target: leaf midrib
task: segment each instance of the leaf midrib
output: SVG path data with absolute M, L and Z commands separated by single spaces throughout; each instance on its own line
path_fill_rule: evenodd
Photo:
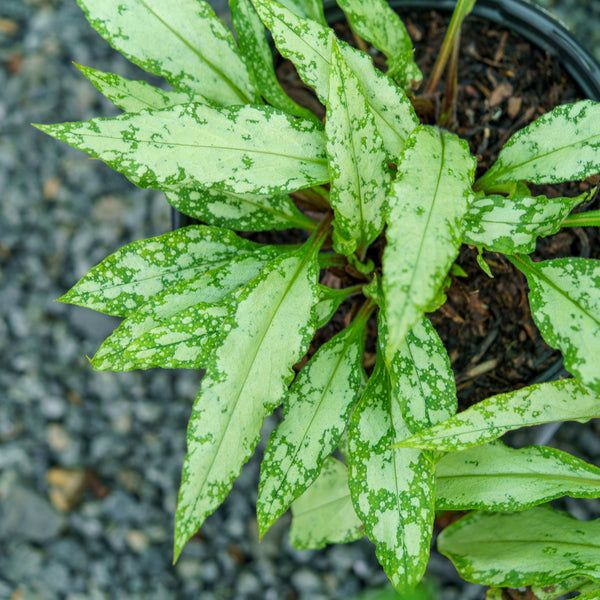
M 175 29 L 169 24 L 149 6 L 145 0 L 138 0 L 148 11 L 186 46 L 202 61 L 208 65 L 210 69 L 214 71 L 217 75 L 234 93 L 244 104 L 252 101 L 252 99 L 246 96 L 228 77 L 197 49 L 189 42 Z
M 566 481 L 588 485 L 600 486 L 600 476 L 596 479 L 581 478 L 573 476 L 560 475 L 558 476 L 551 473 L 527 473 L 523 472 L 515 473 L 501 473 L 497 472 L 489 473 L 462 473 L 454 475 L 445 475 L 437 472 L 437 480 L 445 479 L 449 480 L 456 479 L 474 479 L 481 478 L 485 479 L 492 478 L 521 478 L 542 479 L 562 481 Z M 566 491 L 564 495 L 569 495 Z
M 195 143 L 188 143 L 172 141 L 161 141 L 141 139 L 135 139 L 135 144 L 143 144 L 157 146 L 172 146 L 198 148 L 204 149 L 234 151 L 248 153 L 261 154 L 280 157 L 326 166 L 327 162 L 326 159 L 314 159 L 309 157 L 270 151 L 253 148 L 240 148 L 224 146 L 207 145 Z M 75 133 L 72 135 L 78 135 L 82 137 L 108 139 L 113 140 L 124 141 L 122 136 L 114 136 L 103 134 L 97 134 L 88 131 L 81 133 Z

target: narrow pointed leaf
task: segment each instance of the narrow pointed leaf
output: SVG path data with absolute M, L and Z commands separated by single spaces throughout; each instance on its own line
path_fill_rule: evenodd
M 236 306 L 238 293 L 232 292 L 223 298 L 222 302 L 214 303 L 200 302 L 178 312 L 133 340 L 127 347 L 124 354 L 124 358 L 140 370 L 154 367 L 197 369 L 206 366 L 211 356 L 222 337 L 222 326 L 225 319 Z
M 490 443 L 463 451 L 446 454 L 436 465 L 437 488 L 436 493 L 436 510 L 457 510 L 478 509 L 490 511 L 512 511 L 521 510 L 563 496 L 594 498 L 600 497 L 600 469 L 568 454 L 552 448 L 534 446 L 516 450 L 501 443 Z
M 226 229 L 204 226 L 189 226 L 157 237 L 133 242 L 121 248 L 88 272 L 71 290 L 61 297 L 60 301 L 85 307 L 116 316 L 129 317 L 151 299 L 179 282 L 193 278 L 228 264 L 230 260 L 240 256 L 257 255 L 262 266 L 266 259 L 260 258 L 262 252 L 266 250 L 266 257 L 275 257 L 274 250 L 270 247 L 260 245 L 241 238 Z
M 376 546 L 377 558 L 394 586 L 401 591 L 416 585 L 423 575 L 427 563 L 434 516 L 434 497 L 435 481 L 434 466 L 427 456 L 419 450 L 405 449 L 389 450 L 390 444 L 411 434 L 403 418 L 400 402 L 393 395 L 392 387 L 382 359 L 378 357 L 378 362 L 359 403 L 353 412 L 349 432 L 349 483 L 353 504 L 358 516 L 364 524 L 366 533 Z
M 329 96 L 329 77 L 333 31 L 310 19 L 299 18 L 290 11 L 273 0 L 254 0 L 255 7 L 261 18 L 272 34 L 277 47 L 281 54 L 293 62 L 302 80 L 313 88 L 323 104 L 327 104 Z M 369 56 L 341 41 L 337 41 L 342 56 L 359 81 L 365 94 L 379 132 L 383 138 L 386 151 L 391 159 L 395 162 L 408 136 L 417 125 L 418 121 L 408 98 L 391 80 L 374 66 L 372 60 Z
M 348 487 L 348 476 L 347 467 L 333 457 L 329 457 L 325 461 L 318 477 L 314 482 L 291 506 L 292 518 L 289 534 L 291 546 L 302 550 L 323 548 L 326 544 L 339 544 L 351 542 L 364 537 L 364 529 L 353 508 Z
M 122 0 L 118 2 L 108 2 L 104 0 L 78 0 L 90 23 L 112 46 L 133 62 L 149 72 L 166 78 L 175 88 L 192 93 L 198 93 L 218 105 L 241 104 L 256 101 L 256 93 L 245 64 L 237 49 L 232 34 L 216 16 L 209 4 L 203 0 L 180 0 L 166 3 L 161 0 Z
M 294 227 L 309 229 L 315 229 L 315 224 L 298 210 L 287 195 L 280 194 L 265 196 L 250 194 L 239 194 L 227 191 L 196 187 L 191 189 L 184 189 L 165 193 L 168 202 L 179 211 L 206 223 L 239 231 L 259 231 L 271 229 L 284 229 Z
M 318 264 L 316 258 L 315 243 L 311 242 L 296 253 L 285 255 L 271 262 L 241 293 L 236 309 L 223 323 L 224 336 L 209 365 L 191 416 L 188 429 L 188 450 L 184 463 L 175 524 L 175 559 L 179 555 L 185 543 L 224 499 L 259 440 L 263 420 L 280 402 L 293 376 L 293 366 L 304 354 L 314 333 L 313 307 L 318 300 Z
M 140 187 L 174 190 L 199 186 L 213 186 L 223 190 L 237 193 L 270 194 L 295 191 L 300 188 L 328 182 L 329 176 L 327 168 L 323 127 L 315 121 L 296 119 L 271 107 L 241 106 L 217 108 L 194 103 L 157 110 L 146 110 L 139 113 L 126 113 L 111 119 L 94 119 L 90 121 L 37 126 L 42 131 L 104 161 Z
M 82 72 L 99 91 L 116 106 L 127 112 L 137 112 L 146 108 L 157 109 L 166 108 L 174 105 L 188 103 L 193 100 L 201 103 L 202 99 L 198 93 L 192 96 L 188 93 L 175 90 L 164 90 L 151 85 L 144 81 L 127 79 L 117 74 L 104 72 L 80 65 L 75 65 Z
M 561 350 L 566 368 L 583 383 L 600 393 L 600 260 L 594 259 L 572 258 L 558 259 L 534 263 L 526 257 L 514 257 L 513 262 L 526 276 L 530 290 L 529 299 L 532 315 L 544 339 L 550 346 Z
M 515 133 L 506 143 L 500 152 L 497 161 L 478 182 L 479 189 L 487 189 L 495 185 L 523 180 L 536 184 L 553 183 L 582 179 L 600 173 L 600 103 L 589 100 L 583 100 L 575 103 L 560 106 L 545 114 L 529 125 Z
M 448 451 L 461 450 L 480 445 L 497 438 L 507 432 L 521 427 L 568 420 L 583 422 L 600 416 L 600 396 L 574 379 L 568 379 L 529 386 L 513 392 L 497 395 L 484 400 L 449 419 L 402 441 L 399 445 L 406 447 Z
M 387 56 L 388 74 L 404 88 L 409 88 L 411 81 L 418 82 L 422 81 L 422 73 L 414 61 L 412 41 L 402 21 L 386 0 L 338 0 L 338 4 L 343 10 L 349 22 L 356 33 L 368 41 Z
M 445 529 L 438 538 L 438 550 L 452 560 L 463 578 L 476 583 L 514 588 L 529 585 L 549 585 L 571 576 L 582 575 L 600 582 L 600 520 L 582 522 L 567 514 L 543 506 L 516 513 L 471 513 Z
M 257 506 L 258 523 L 261 536 L 316 479 L 327 456 L 334 451 L 345 428 L 352 408 L 360 392 L 362 380 L 362 358 L 364 347 L 364 327 L 367 322 L 363 319 L 337 335 L 321 347 L 299 373 L 286 398 L 286 411 L 283 422 L 272 432 L 262 461 Z
M 142 307 L 122 323 L 102 345 L 94 357 L 92 364 L 96 370 L 106 370 L 125 371 L 137 368 L 146 368 L 157 366 L 154 355 L 146 353 L 139 356 L 126 352 L 136 340 L 158 328 L 168 327 L 181 319 L 188 318 L 194 311 L 194 306 L 200 309 L 200 305 L 220 303 L 227 295 L 243 286 L 258 275 L 267 262 L 276 258 L 279 253 L 271 249 L 265 252 L 244 255 L 230 259 L 226 264 L 220 265 L 192 279 L 184 281 L 167 289 Z M 159 344 L 155 351 L 156 357 L 160 357 L 162 349 Z M 162 329 L 158 329 L 157 335 L 162 334 Z
M 251 70 L 260 93 L 269 104 L 286 112 L 303 118 L 316 119 L 315 115 L 309 110 L 297 104 L 285 93 L 280 84 L 274 68 L 272 51 L 265 35 L 265 28 L 249 0 L 230 0 L 229 4 L 232 16 L 232 21 L 240 48 Z
M 465 219 L 464 242 L 484 248 L 488 250 L 505 254 L 530 253 L 535 251 L 537 237 L 544 237 L 555 233 L 560 229 L 562 221 L 566 218 L 572 209 L 586 199 L 587 193 L 573 198 L 548 198 L 544 196 L 518 196 L 506 197 L 499 195 L 492 195 L 474 200 Z
M 334 248 L 340 253 L 351 254 L 356 248 L 366 250 L 383 229 L 386 210 L 386 198 L 390 183 L 390 178 L 384 146 L 358 79 L 349 68 L 334 41 L 332 48 L 329 95 L 326 126 L 327 144 L 331 182 L 331 192 L 330 201 L 335 213 L 334 230 Z
M 388 359 L 392 357 L 409 331 L 436 297 L 458 252 L 462 237 L 462 223 L 471 199 L 470 189 L 476 161 L 470 156 L 466 143 L 447 131 L 427 126 L 419 126 L 409 138 L 399 164 L 398 175 L 392 186 L 388 201 L 390 210 L 386 235 L 388 242 L 383 255 L 383 288 L 385 296 L 385 311 L 389 334 L 385 351 Z
M 327 26 L 327 23 L 324 14 L 323 4 L 321 0 L 280 0 L 280 3 L 299 17 L 312 19 L 318 22 L 323 26 Z

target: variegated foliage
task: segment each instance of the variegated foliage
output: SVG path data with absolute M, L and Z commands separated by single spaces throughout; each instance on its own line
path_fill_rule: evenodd
M 430 453 L 411 449 L 389 450 L 391 444 L 452 415 L 456 409 L 456 394 L 452 372 L 440 339 L 427 319 L 423 319 L 411 331 L 394 356 L 388 369 L 381 352 L 373 373 L 352 418 L 349 434 L 350 489 L 355 510 L 364 524 L 366 533 L 375 544 L 378 558 L 395 587 L 404 590 L 411 588 L 421 579 L 427 563 L 434 513 L 435 479 L 434 465 Z
M 446 130 L 420 124 L 403 89 L 420 77 L 406 29 L 384 0 L 338 0 L 355 32 L 388 56 L 388 75 L 376 69 L 370 56 L 338 39 L 325 20 L 321 0 L 230 0 L 235 38 L 204 0 L 78 0 L 92 25 L 109 43 L 147 71 L 167 81 L 154 85 L 79 66 L 91 83 L 124 113 L 114 118 L 40 126 L 41 130 L 109 164 L 139 186 L 163 190 L 172 206 L 205 223 L 125 246 L 92 269 L 61 300 L 124 318 L 91 360 L 95 369 L 206 368 L 206 374 L 191 414 L 175 527 L 175 555 L 223 500 L 258 442 L 264 418 L 283 401 L 284 418 L 267 443 L 261 473 L 257 511 L 261 536 L 291 505 L 291 542 L 299 548 L 317 548 L 369 536 L 393 585 L 405 593 L 418 582 L 426 567 L 435 509 L 523 512 L 469 515 L 440 535 L 440 547 L 469 579 L 496 586 L 553 583 L 593 599 L 599 584 L 597 522 L 581 524 L 537 505 L 562 495 L 598 497 L 600 469 L 555 449 L 536 447 L 515 450 L 491 441 L 514 428 L 562 420 L 584 421 L 600 416 L 600 269 L 598 260 L 564 259 L 535 263 L 523 255 L 534 250 L 537 237 L 554 234 L 562 224 L 598 224 L 598 215 L 568 216 L 583 199 L 533 196 L 523 181 L 550 183 L 597 174 L 600 169 L 600 104 L 586 100 L 555 109 L 512 137 L 490 170 L 473 186 L 475 163 L 464 142 Z M 453 262 L 463 242 L 506 254 L 528 279 L 532 312 L 547 343 L 563 352 L 565 365 L 577 378 L 547 383 L 492 397 L 456 416 L 456 390 L 448 355 L 425 313 L 443 304 Z M 265 24 L 279 50 L 326 107 L 325 123 L 288 97 L 277 79 Z M 304 228 L 296 246 L 258 245 L 232 232 Z M 344 326 L 307 354 L 315 329 L 325 327 L 347 298 Z M 369 316 L 376 307 L 379 317 L 376 367 L 367 383 L 365 370 L 375 357 L 364 353 L 365 331 L 375 331 Z M 457 2 L 460 20 L 474 2 Z M 330 269 L 320 284 L 319 272 Z
M 577 258 L 557 259 L 535 263 L 526 257 L 514 257 L 513 262 L 526 275 L 530 290 L 529 297 L 532 315 L 546 342 L 551 346 L 562 351 L 567 369 L 593 390 L 600 393 L 600 260 Z
M 463 220 L 472 198 L 471 185 L 476 162 L 470 155 L 465 142 L 446 131 L 428 126 L 419 126 L 411 135 L 402 154 L 398 168 L 398 175 L 391 188 L 386 246 L 383 257 L 383 289 L 385 297 L 385 315 L 390 330 L 385 349 L 387 360 L 391 359 L 413 325 L 417 322 L 438 293 L 458 252 L 462 239 Z
M 406 88 L 410 87 L 412 83 L 419 83 L 422 79 L 422 73 L 414 61 L 412 42 L 404 24 L 395 12 L 385 0 L 338 0 L 338 4 L 343 10 L 354 31 L 367 40 L 387 56 L 388 75 L 397 81 L 401 87 Z
M 554 510 L 547 506 L 542 506 L 515 513 L 494 513 L 472 512 L 444 530 L 438 538 L 438 549 L 453 561 L 460 574 L 470 581 L 486 585 L 504 586 L 514 588 L 527 585 L 549 585 L 573 576 L 584 576 L 600 583 L 600 520 L 582 522 L 569 515 Z

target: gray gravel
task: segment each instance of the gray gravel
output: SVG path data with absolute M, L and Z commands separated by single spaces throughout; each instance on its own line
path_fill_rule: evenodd
M 88 25 L 74 0 L 1 0 L 0 9 L 0 205 L 0 415 L 0 598 L 91 600 L 115 599 L 288 600 L 348 599 L 363 588 L 385 582 L 369 541 L 314 552 L 298 552 L 288 545 L 286 516 L 258 544 L 255 508 L 258 461 L 249 462 L 224 505 L 206 522 L 198 536 L 189 543 L 176 566 L 171 565 L 173 519 L 188 417 L 199 382 L 198 373 L 158 371 L 120 374 L 92 372 L 87 359 L 116 325 L 116 319 L 53 302 L 92 266 L 126 242 L 163 233 L 169 228 L 169 212 L 160 192 L 137 190 L 120 175 L 30 128 L 29 122 L 46 123 L 113 115 L 118 112 L 81 76 L 71 61 L 138 79 L 143 74 L 113 51 Z M 598 429 L 564 426 L 555 444 L 600 464 Z M 598 0 L 554 2 L 555 8 L 564 7 L 571 22 L 577 19 L 586 41 L 598 47 Z M 444 588 L 443 599 L 483 598 L 479 586 L 462 585 L 446 559 L 433 555 L 430 570 Z M 578 514 L 598 516 L 598 503 L 569 503 Z M 590 14 L 596 15 L 596 28 L 591 27 Z M 267 420 L 265 434 L 275 425 Z

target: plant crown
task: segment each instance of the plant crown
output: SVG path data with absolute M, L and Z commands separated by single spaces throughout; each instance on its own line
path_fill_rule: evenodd
M 285 416 L 268 440 L 261 469 L 257 511 L 261 538 L 288 507 L 292 509 L 291 542 L 300 549 L 370 537 L 379 560 L 396 589 L 405 591 L 419 583 L 427 564 L 435 510 L 473 511 L 441 532 L 437 545 L 466 579 L 492 586 L 489 597 L 499 597 L 501 586 L 531 586 L 543 598 L 555 598 L 543 586 L 595 595 L 600 587 L 600 521 L 582 523 L 541 503 L 565 495 L 596 499 L 600 494 L 600 469 L 563 452 L 540 445 L 514 450 L 496 439 L 507 431 L 529 425 L 568 420 L 583 422 L 600 415 L 600 260 L 577 258 L 531 261 L 536 239 L 557 232 L 562 225 L 598 224 L 596 213 L 568 216 L 587 196 L 552 198 L 532 194 L 527 185 L 585 179 L 600 172 L 600 104 L 587 99 L 555 108 L 509 138 L 492 167 L 474 182 L 476 162 L 465 142 L 445 128 L 419 124 L 406 92 L 421 76 L 405 26 L 384 0 L 338 0 L 356 34 L 387 55 L 388 74 L 378 71 L 369 55 L 341 41 L 327 25 L 320 0 L 230 0 L 236 40 L 204 0 L 78 0 L 92 26 L 123 55 L 173 86 L 168 90 L 82 66 L 80 71 L 124 113 L 112 118 L 38 126 L 43 131 L 107 163 L 139 186 L 162 190 L 173 207 L 203 222 L 122 247 L 85 275 L 61 300 L 125 319 L 92 358 L 95 369 L 122 371 L 154 367 L 207 369 L 190 417 L 175 526 L 175 559 L 203 522 L 223 501 L 258 442 L 264 418 L 283 402 Z M 572 379 L 542 383 L 492 397 L 458 414 L 455 381 L 446 350 L 426 314 L 443 304 L 450 270 L 463 243 L 504 254 L 527 278 L 531 311 L 545 342 L 561 351 Z M 325 123 L 285 94 L 276 77 L 265 25 L 277 48 L 326 107 Z M 305 242 L 290 247 L 257 243 L 233 233 L 289 228 L 306 230 Z M 345 328 L 310 353 L 312 338 L 348 297 L 353 300 L 352 318 Z M 353 273 L 357 283 L 339 290 L 320 283 L 320 274 L 333 267 Z M 377 315 L 377 359 L 369 378 L 364 366 L 365 338 Z

